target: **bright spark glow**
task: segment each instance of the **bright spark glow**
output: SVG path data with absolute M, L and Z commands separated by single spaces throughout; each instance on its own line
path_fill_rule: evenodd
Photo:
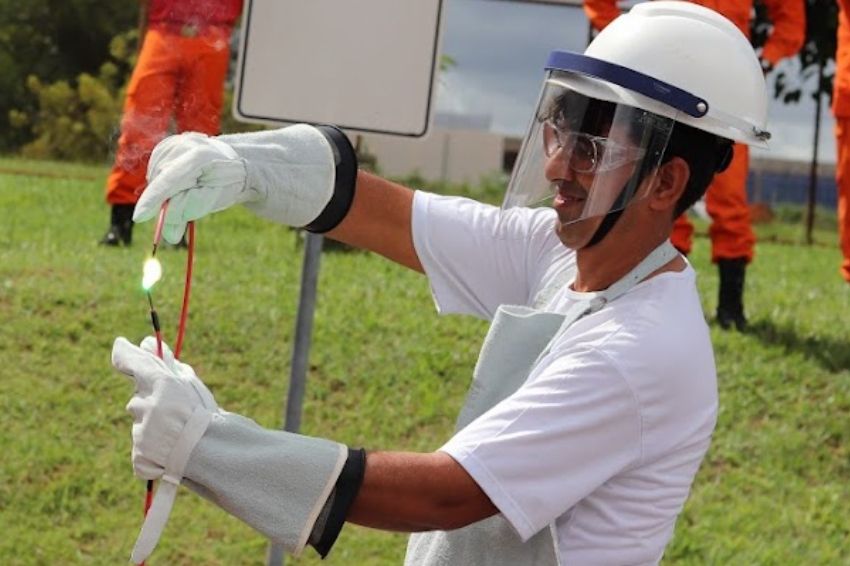
M 152 257 L 146 260 L 143 269 L 143 274 L 142 285 L 144 290 L 149 291 L 160 279 L 162 275 L 162 267 L 158 259 Z

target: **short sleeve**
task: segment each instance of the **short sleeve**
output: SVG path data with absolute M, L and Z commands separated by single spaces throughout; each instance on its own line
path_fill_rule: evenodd
M 634 394 L 613 362 L 598 350 L 587 350 L 557 358 L 531 377 L 519 390 L 461 430 L 440 449 L 454 458 L 475 480 L 525 541 L 566 512 L 610 478 L 639 461 L 641 450 L 640 412 Z
M 490 320 L 499 304 L 526 304 L 532 290 L 546 265 L 541 259 L 551 242 L 553 212 L 549 209 L 528 210 L 510 216 L 508 221 L 499 223 L 499 208 L 464 198 L 441 196 L 418 191 L 414 199 L 412 225 L 414 246 L 418 257 L 428 277 L 438 312 L 467 314 Z

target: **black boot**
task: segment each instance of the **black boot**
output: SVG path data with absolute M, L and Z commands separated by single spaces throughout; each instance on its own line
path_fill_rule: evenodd
M 721 259 L 717 262 L 720 280 L 718 305 L 716 314 L 718 324 L 724 329 L 729 329 L 734 326 L 739 331 L 745 330 L 747 323 L 743 306 L 743 294 L 747 262 L 745 258 L 735 258 L 733 259 Z
M 112 246 L 118 246 L 122 244 L 129 246 L 132 242 L 132 235 L 133 223 L 132 218 L 135 206 L 134 204 L 117 204 L 112 206 L 111 215 L 110 228 L 99 243 L 103 245 Z

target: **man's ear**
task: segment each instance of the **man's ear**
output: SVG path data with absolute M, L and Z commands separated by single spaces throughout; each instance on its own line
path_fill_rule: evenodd
M 659 167 L 655 185 L 650 196 L 650 208 L 654 210 L 662 210 L 673 209 L 686 188 L 690 175 L 690 169 L 688 163 L 680 157 L 674 157 Z

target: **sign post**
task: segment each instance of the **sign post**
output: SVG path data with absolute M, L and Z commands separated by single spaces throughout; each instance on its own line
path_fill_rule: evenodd
M 355 2 L 340 2 L 336 0 L 246 0 L 236 78 L 233 114 L 241 121 L 274 124 L 297 123 L 332 124 L 346 130 L 412 137 L 422 137 L 428 131 L 438 58 L 442 0 L 418 0 L 412 3 L 393 0 L 359 0 Z M 285 430 L 296 433 L 300 428 L 302 404 L 305 391 L 323 236 L 308 233 L 306 239 L 286 409 L 284 414 Z M 267 556 L 267 566 L 281 566 L 284 561 L 283 548 L 272 543 Z

